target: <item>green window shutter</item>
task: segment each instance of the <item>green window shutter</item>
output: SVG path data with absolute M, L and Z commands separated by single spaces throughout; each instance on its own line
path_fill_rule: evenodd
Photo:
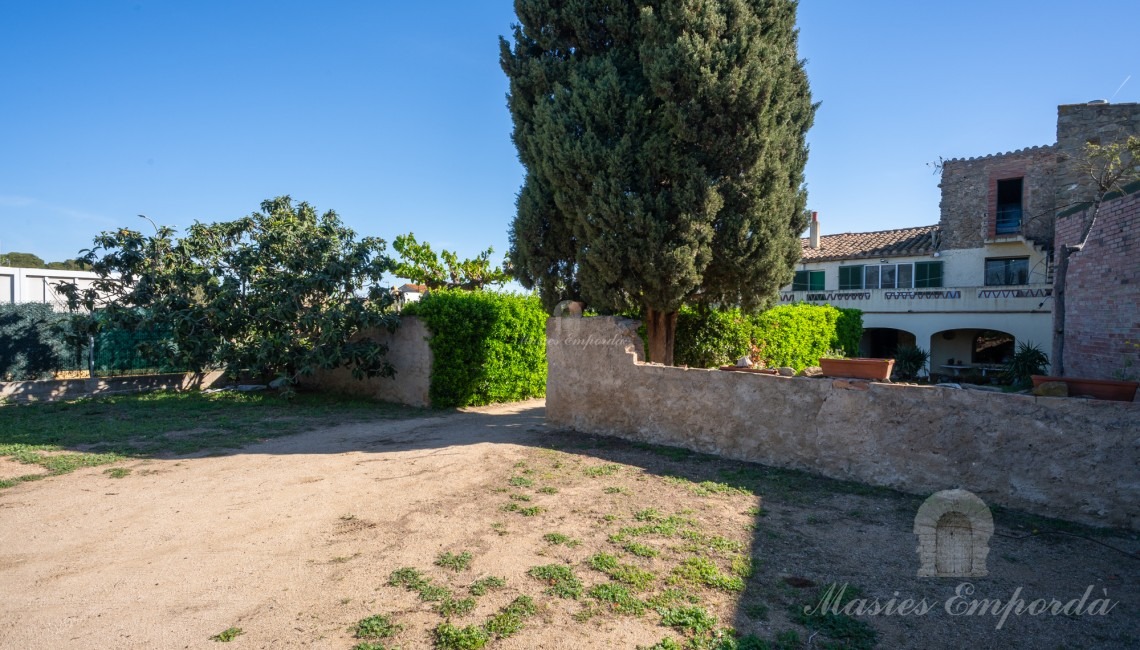
M 839 290 L 863 289 L 863 285 L 864 265 L 856 265 L 854 266 L 839 266 Z
M 811 271 L 809 274 L 809 290 L 814 291 L 825 291 L 825 271 Z
M 943 274 L 942 261 L 934 262 L 916 262 L 914 272 L 914 284 L 915 288 L 939 288 L 943 286 Z
M 809 272 L 805 271 L 796 271 L 794 277 L 792 288 L 793 291 L 807 291 L 809 288 Z

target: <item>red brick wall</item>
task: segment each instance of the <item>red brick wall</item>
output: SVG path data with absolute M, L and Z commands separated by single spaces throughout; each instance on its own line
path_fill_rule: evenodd
M 1140 192 L 1102 204 L 1100 216 L 1085 248 L 1071 257 L 1067 281 L 1064 366 L 1066 375 L 1111 380 L 1122 369 L 1127 358 L 1133 365 L 1124 372 L 1140 376 L 1140 349 L 1132 345 L 1140 343 Z M 1056 228 L 1057 245 L 1077 243 L 1087 214 L 1080 213 L 1058 220 Z

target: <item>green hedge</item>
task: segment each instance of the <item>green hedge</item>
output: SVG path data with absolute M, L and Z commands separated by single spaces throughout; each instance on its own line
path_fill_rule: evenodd
M 545 395 L 546 377 L 545 331 L 547 316 L 538 297 L 480 291 L 473 292 L 433 290 L 419 301 L 406 307 L 402 313 L 421 317 L 432 334 L 430 342 L 434 357 L 430 391 L 431 404 L 436 407 L 470 406 L 521 400 Z
M 759 356 L 770 367 L 790 366 L 798 370 L 818 363 L 819 358 L 832 349 L 842 349 L 849 356 L 856 356 L 862 332 L 862 312 L 856 309 L 839 309 L 832 306 L 798 303 L 778 306 L 752 316 L 742 314 L 739 309 L 723 310 L 704 310 L 685 307 L 679 312 L 674 354 L 676 364 L 697 367 L 713 367 L 729 364 L 756 348 Z
M 0 381 L 12 381 L 50 379 L 54 371 L 80 368 L 83 360 L 83 352 L 70 343 L 66 335 L 68 316 L 54 311 L 51 305 L 36 303 L 0 305 Z

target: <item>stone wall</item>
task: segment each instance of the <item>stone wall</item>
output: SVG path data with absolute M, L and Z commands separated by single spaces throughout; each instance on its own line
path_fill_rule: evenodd
M 394 378 L 374 378 L 359 380 L 353 378 L 349 369 L 316 372 L 312 377 L 303 378 L 300 384 L 304 387 L 366 397 L 379 400 L 420 407 L 430 406 L 430 381 L 433 358 L 428 342 L 430 335 L 424 323 L 419 318 L 406 316 L 400 318 L 400 326 L 393 335 L 385 330 L 372 332 L 367 335 L 388 345 L 387 359 L 397 371 Z
M 1103 204 L 1095 226 L 1084 250 L 1071 256 L 1067 280 L 1064 355 L 1065 373 L 1070 376 L 1113 380 L 1118 372 L 1140 376 L 1140 193 L 1135 193 Z M 1057 220 L 1057 242 L 1065 244 L 1077 244 L 1089 216 L 1086 211 Z M 1126 360 L 1133 365 L 1125 368 Z
M 941 249 L 981 248 L 986 240 L 994 238 L 997 180 L 1023 177 L 1023 232 L 1028 239 L 1044 243 L 1052 236 L 1057 156 L 1054 146 L 1040 146 L 1008 153 L 945 161 L 942 168 L 940 213 Z
M 1122 103 L 1118 104 L 1086 104 L 1062 105 L 1058 107 L 1057 138 L 1057 147 L 1060 154 L 1060 164 L 1057 171 L 1057 210 L 1063 213 L 1076 202 L 1089 200 L 1095 190 L 1089 175 L 1081 166 L 1085 145 L 1089 143 L 1104 145 L 1123 141 L 1130 135 L 1140 136 L 1140 103 Z
M 1045 398 L 934 387 L 917 387 L 826 379 L 792 378 L 648 365 L 636 361 L 641 347 L 633 321 L 602 317 L 585 319 L 555 318 L 548 322 L 548 358 L 547 417 L 550 425 L 653 443 L 666 444 L 779 467 L 801 469 L 835 478 L 889 487 L 924 496 L 954 486 L 971 491 L 989 503 L 1095 525 L 1140 528 L 1140 480 L 1140 404 L 1057 398 Z
M 177 373 L 137 376 L 35 381 L 0 382 L 0 403 L 24 403 L 29 402 L 71 400 L 86 397 L 164 390 L 206 389 L 226 383 L 226 379 L 221 370 L 207 373 Z

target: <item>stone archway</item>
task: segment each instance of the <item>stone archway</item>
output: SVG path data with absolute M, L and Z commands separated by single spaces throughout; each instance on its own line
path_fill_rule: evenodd
M 956 489 L 938 492 L 927 499 L 916 514 L 913 531 L 918 537 L 919 544 L 917 549 L 920 560 L 918 577 L 979 577 L 987 575 L 986 561 L 989 551 L 988 542 L 994 531 L 992 516 L 988 508 L 982 500 L 968 491 Z

